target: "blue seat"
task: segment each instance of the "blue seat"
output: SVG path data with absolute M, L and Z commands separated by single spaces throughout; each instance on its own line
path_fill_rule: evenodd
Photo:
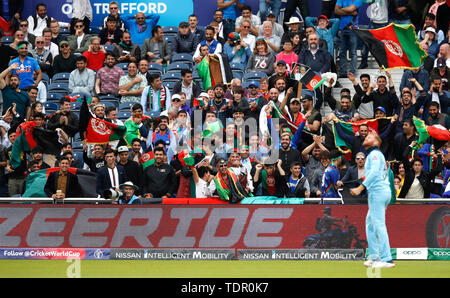
M 113 45 L 103 45 L 104 48 L 106 52 L 113 52 L 115 48 Z
M 100 33 L 101 29 L 97 27 L 90 27 L 89 30 L 90 34 L 97 35 Z
M 73 111 L 79 111 L 82 104 L 83 103 L 76 101 L 78 102 L 71 102 L 70 104 L 72 112 Z
M 127 70 L 128 68 L 128 63 L 126 62 L 121 62 L 123 63 L 118 63 L 115 65 L 123 70 Z
M 145 112 L 144 114 L 149 117 L 152 118 L 156 118 L 160 116 L 160 112 L 158 111 L 151 111 L 149 112 Z
M 72 144 L 72 149 L 83 149 L 83 144 L 81 140 L 76 140 L 78 141 L 73 141 Z
M 233 78 L 239 78 L 237 79 L 242 80 L 244 74 L 242 72 L 238 71 L 232 71 L 232 74 Z
M 60 27 L 59 33 L 65 35 L 70 35 L 70 29 L 67 27 Z
M 180 72 L 168 72 L 163 75 L 162 76 L 161 78 L 163 82 L 177 82 L 182 79 L 181 74 Z
M 54 102 L 55 102 L 59 103 L 59 100 L 65 96 L 65 95 L 61 93 L 49 92 L 47 95 L 47 101 Z
M 245 72 L 246 66 L 244 64 L 240 63 L 230 63 L 230 69 L 233 70 L 238 70 L 244 72 Z
M 48 101 L 43 103 L 43 106 L 46 112 L 49 111 L 54 111 L 52 112 L 59 110 L 60 106 L 58 103 L 54 102 L 48 102 Z
M 190 68 L 191 70 L 194 63 L 193 58 L 193 56 L 187 53 L 179 53 L 172 56 L 171 61 L 173 63 L 177 62 L 182 63 L 184 63 L 190 66 Z
M 131 117 L 131 112 L 127 111 L 129 112 L 125 111 L 119 111 L 118 114 L 117 118 L 120 120 L 124 121 L 125 120 L 126 120 Z
M 42 76 L 41 81 L 45 84 L 46 88 L 49 84 L 50 82 L 50 79 L 47 73 L 43 72 L 41 72 L 42 74 Z
M 174 87 L 177 82 L 173 81 L 163 81 L 163 85 L 165 86 L 172 92 Z
M 54 83 L 69 83 L 70 73 L 66 72 L 60 72 L 62 73 L 58 73 L 54 75 L 53 76 L 51 82 Z
M 165 36 L 176 36 L 178 32 L 178 27 L 176 26 L 164 26 L 163 25 L 162 30 Z
M 84 166 L 83 155 L 83 151 L 79 149 L 74 149 L 72 152 L 73 159 L 77 159 L 80 163 L 81 168 L 82 167 Z
M 148 70 L 149 73 L 157 73 L 161 75 L 163 74 L 163 69 L 162 65 L 155 63 L 149 63 Z
M 1 40 L 1 43 L 7 45 L 11 44 L 14 40 L 14 37 L 10 36 L 3 36 Z
M 118 107 L 119 112 L 129 112 L 131 107 L 135 104 L 140 103 L 138 102 L 122 102 L 124 103 L 120 103 Z
M 177 72 L 182 70 L 183 69 L 187 69 L 191 70 L 191 66 L 189 64 L 178 62 L 171 62 L 167 67 L 167 72 L 171 72 L 175 71 Z
M 80 97 L 80 101 L 82 101 L 82 100 L 85 96 L 87 100 L 89 98 L 92 96 L 88 93 L 82 92 L 73 92 L 75 93 L 70 93 L 69 96 L 74 97 L 78 96 Z
M 107 108 L 111 106 L 115 107 L 116 108 L 118 107 L 119 103 L 118 101 L 101 101 L 101 103 L 105 105 L 105 108 Z
M 267 74 L 263 73 L 265 72 L 261 72 L 255 71 L 257 72 L 253 72 L 245 73 L 243 76 L 243 80 L 245 81 L 256 80 L 260 80 L 262 78 L 267 78 Z
M 62 93 L 66 95 L 70 94 L 69 93 L 68 83 L 52 83 L 47 86 L 47 88 L 48 92 L 57 93 Z

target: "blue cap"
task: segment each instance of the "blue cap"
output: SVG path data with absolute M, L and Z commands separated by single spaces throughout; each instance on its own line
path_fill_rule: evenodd
M 386 112 L 385 108 L 381 107 L 383 106 L 378 106 L 375 110 L 375 111 L 380 110 L 386 114 Z
M 249 87 L 253 85 L 257 87 L 258 89 L 260 87 L 259 82 L 258 82 L 254 80 L 251 81 L 247 84 Z

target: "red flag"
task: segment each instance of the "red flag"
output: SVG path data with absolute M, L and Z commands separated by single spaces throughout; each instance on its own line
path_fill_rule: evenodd
M 103 120 L 97 118 L 91 117 L 89 121 L 87 126 L 85 139 L 87 144 L 103 144 L 118 140 L 123 137 L 126 133 L 126 126 L 119 126 L 110 122 Z

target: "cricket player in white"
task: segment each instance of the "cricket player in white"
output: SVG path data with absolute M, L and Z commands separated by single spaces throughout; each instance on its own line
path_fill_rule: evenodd
M 391 199 L 391 193 L 386 162 L 383 154 L 380 150 L 381 140 L 378 135 L 371 133 L 364 140 L 363 145 L 366 149 L 368 153 L 365 164 L 365 179 L 359 187 L 351 189 L 351 194 L 357 196 L 365 189 L 367 189 L 368 195 L 368 213 L 366 217 L 366 233 L 368 244 L 369 255 L 367 261 L 363 264 L 368 267 L 379 268 L 390 268 L 395 267 L 392 258 L 387 230 L 385 220 L 385 215 L 386 209 Z

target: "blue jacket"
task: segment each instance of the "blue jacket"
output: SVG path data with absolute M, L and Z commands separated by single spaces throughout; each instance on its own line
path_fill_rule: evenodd
M 386 162 L 383 153 L 376 147 L 372 147 L 367 150 L 368 154 L 366 158 L 365 167 L 365 179 L 362 183 L 367 190 L 372 193 L 389 190 L 390 195 L 390 187 Z
M 146 19 L 144 25 L 140 27 L 136 22 L 133 15 L 123 16 L 122 20 L 124 21 L 125 27 L 129 30 L 131 37 L 132 43 L 136 44 L 142 47 L 145 39 L 152 37 L 152 32 L 153 27 L 155 27 L 159 20 L 160 16 L 156 14 L 150 14 L 146 15 Z
M 400 86 L 400 90 L 401 90 L 405 87 L 412 88 L 416 86 L 411 82 L 407 79 L 414 78 L 415 78 L 423 88 L 426 91 L 428 91 L 430 86 L 430 75 L 427 70 L 425 70 L 422 65 L 422 67 L 417 71 L 419 72 L 415 72 L 409 69 L 404 71 L 401 81 Z
M 225 43 L 223 51 L 227 56 L 229 62 L 231 63 L 238 53 L 235 52 L 235 47 L 232 47 L 229 43 Z M 248 61 L 252 54 L 252 52 L 249 46 L 242 51 L 240 58 L 241 59 L 237 62 L 247 66 Z
M 325 170 L 323 178 L 322 187 L 322 197 L 325 198 L 339 198 L 340 196 L 337 190 L 338 188 L 336 184 L 339 180 L 340 178 L 340 174 L 336 167 L 334 165 L 330 164 Z
M 320 39 L 324 39 L 327 42 L 328 50 L 331 56 L 334 56 L 334 37 L 336 37 L 336 35 L 339 29 L 340 20 L 336 18 L 333 18 L 329 20 L 331 27 L 328 29 L 322 29 L 317 26 L 317 17 L 312 17 L 308 16 L 305 20 L 306 26 L 308 27 L 312 26 L 315 27 L 317 34 L 318 35 Z

